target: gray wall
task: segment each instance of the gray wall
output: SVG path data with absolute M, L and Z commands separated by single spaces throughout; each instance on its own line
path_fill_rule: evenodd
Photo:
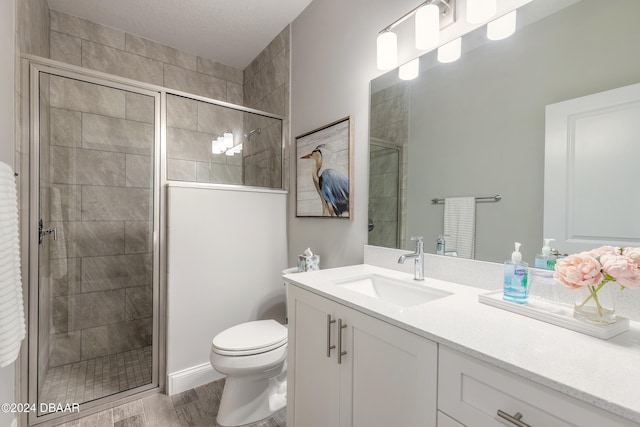
M 510 39 L 490 44 L 464 54 L 456 63 L 438 65 L 410 83 L 408 233 L 425 235 L 427 251 L 434 252 L 436 235 L 443 231 L 443 204 L 431 205 L 430 198 L 502 194 L 503 200 L 497 203 L 477 203 L 476 208 L 476 259 L 501 262 L 509 257 L 515 240 L 523 242 L 523 258 L 530 263 L 542 247 L 544 139 L 545 105 L 638 82 L 640 74 L 640 57 L 634 54 L 640 41 L 636 18 L 640 15 L 640 3 L 630 0 L 624 1 L 626 13 L 593 0 L 583 0 L 575 5 L 518 31 Z

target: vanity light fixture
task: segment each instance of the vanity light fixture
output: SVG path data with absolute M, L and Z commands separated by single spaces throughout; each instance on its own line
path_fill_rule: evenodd
M 417 49 L 424 50 L 430 49 L 436 47 L 439 43 L 440 21 L 440 8 L 436 5 L 431 3 L 420 6 L 415 13 L 415 44 Z
M 439 62 L 444 63 L 448 63 L 453 62 L 460 58 L 461 54 L 461 36 L 444 45 L 439 47 L 437 53 L 437 58 Z
M 510 36 L 515 33 L 516 27 L 516 16 L 517 10 L 513 10 L 513 11 L 491 22 L 487 26 L 487 35 L 488 39 L 493 40 L 501 40 L 506 38 Z
M 397 38 L 396 34 L 388 30 L 386 30 L 378 35 L 377 40 L 377 67 L 381 70 L 389 70 L 395 68 L 397 65 L 398 60 L 397 49 Z
M 377 67 L 381 70 L 389 70 L 398 66 L 398 58 L 397 35 L 391 30 L 411 17 L 415 15 L 415 45 L 417 49 L 424 50 L 430 49 L 436 47 L 439 42 L 439 35 L 440 29 L 455 22 L 455 0 L 428 0 L 423 2 L 413 9 L 380 31 L 377 38 Z
M 497 0 L 467 0 L 466 9 L 466 21 L 472 24 L 476 24 L 481 23 L 487 21 L 496 14 L 497 8 Z
M 403 80 L 411 80 L 417 77 L 419 73 L 419 58 L 415 58 L 399 67 L 399 78 Z

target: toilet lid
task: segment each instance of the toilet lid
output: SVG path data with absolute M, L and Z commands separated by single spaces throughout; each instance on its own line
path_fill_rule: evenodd
M 241 352 L 245 354 L 248 352 L 259 352 L 278 347 L 287 341 L 287 328 L 272 319 L 249 322 L 234 326 L 225 330 L 214 337 L 212 344 L 215 349 L 227 352 Z

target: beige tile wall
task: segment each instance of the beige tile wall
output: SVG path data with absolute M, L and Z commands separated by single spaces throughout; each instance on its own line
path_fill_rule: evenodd
M 210 182 L 224 184 L 243 184 L 242 156 L 227 156 L 223 154 L 212 154 L 211 149 L 212 140 L 223 134 L 227 129 L 231 130 L 236 141 L 241 137 L 242 133 L 243 112 L 203 102 L 168 94 L 167 99 L 167 178 L 173 180 L 200 182 Z
M 283 183 L 288 182 L 288 176 L 282 177 L 282 161 L 281 138 L 284 132 L 285 141 L 289 141 L 289 75 L 290 53 L 290 26 L 286 26 L 280 33 L 250 64 L 244 71 L 244 105 L 253 108 L 283 116 L 285 119 L 280 130 L 280 124 L 273 121 L 266 122 L 259 117 L 253 116 L 246 117 L 244 125 L 246 132 L 258 128 L 263 129 L 260 135 L 253 135 L 249 141 L 245 141 L 244 152 L 245 184 L 261 186 L 278 187 Z M 289 168 L 285 166 L 284 170 L 288 172 Z
M 50 53 L 52 59 L 128 78 L 241 105 L 243 101 L 243 71 L 235 68 L 122 31 L 57 11 L 50 10 Z

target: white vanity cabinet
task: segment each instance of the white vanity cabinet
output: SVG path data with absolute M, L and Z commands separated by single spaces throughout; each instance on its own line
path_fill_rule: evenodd
M 535 427 L 605 427 L 638 426 L 628 421 L 545 387 L 469 356 L 440 345 L 439 353 L 438 404 L 438 426 L 452 426 L 461 425 L 477 427 L 501 427 L 505 426 L 522 427 L 530 426 Z M 456 425 L 452 418 L 461 424 Z M 515 416 L 516 420 L 507 419 Z M 441 418 L 446 421 L 440 422 Z
M 341 427 L 436 426 L 437 360 L 438 344 L 288 283 L 289 338 L 288 343 L 288 400 L 287 427 Z

